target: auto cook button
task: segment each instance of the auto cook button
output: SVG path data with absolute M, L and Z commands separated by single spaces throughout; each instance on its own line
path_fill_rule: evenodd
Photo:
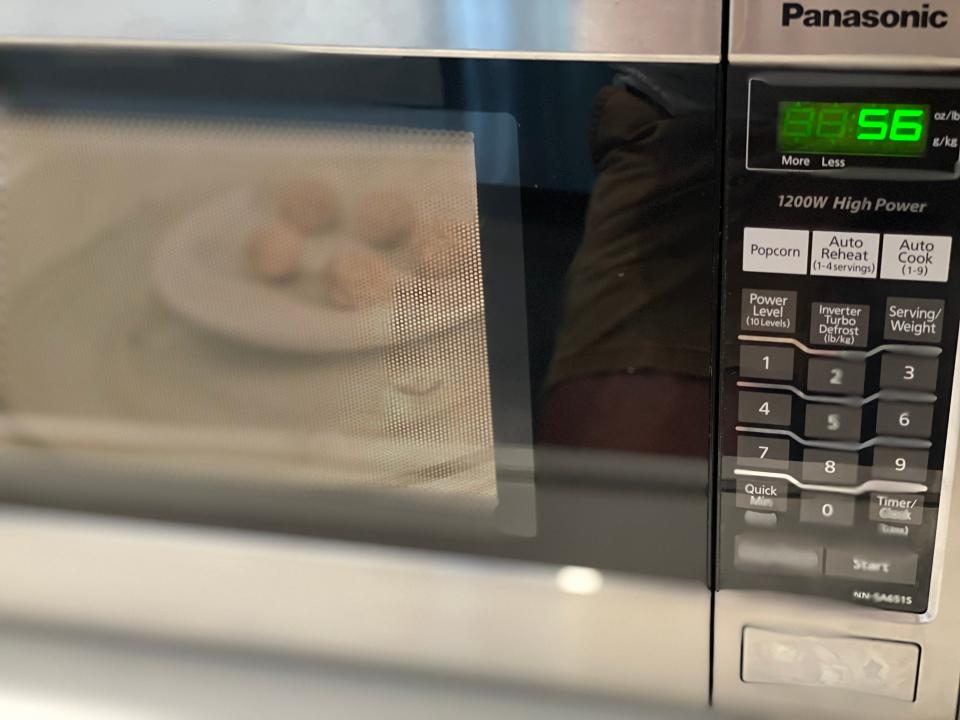
M 825 570 L 826 575 L 833 577 L 910 585 L 915 584 L 918 560 L 918 554 L 904 550 L 876 548 L 862 550 L 827 547 L 826 551 Z
M 809 231 L 774 228 L 766 228 L 744 227 L 742 271 L 781 274 L 796 274 L 803 275 L 807 274 L 809 241 Z
M 948 280 L 952 238 L 948 236 L 939 236 L 884 234 L 883 239 L 882 258 L 880 276 L 885 279 L 937 282 L 944 282 Z

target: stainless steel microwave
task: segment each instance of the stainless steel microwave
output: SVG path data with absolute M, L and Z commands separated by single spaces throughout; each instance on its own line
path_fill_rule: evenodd
M 958 332 L 960 325 L 960 151 L 960 2 L 541 0 L 221 3 L 7 0 L 0 9 L 0 578 L 0 626 L 26 620 L 234 642 L 250 624 L 253 644 L 680 702 L 731 712 L 882 718 L 955 718 L 960 687 L 960 558 L 949 530 L 960 526 L 960 501 L 951 497 L 960 435 Z

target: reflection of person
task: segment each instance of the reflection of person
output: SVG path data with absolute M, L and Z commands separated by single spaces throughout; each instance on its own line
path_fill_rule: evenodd
M 709 450 L 711 334 L 715 293 L 713 260 L 717 241 L 717 195 L 715 159 L 714 76 L 703 69 L 673 70 L 671 76 L 643 71 L 637 66 L 623 68 L 616 84 L 602 89 L 596 96 L 591 143 L 598 178 L 590 200 L 584 239 L 569 271 L 564 320 L 558 336 L 541 414 L 540 441 L 545 443 L 672 454 L 706 456 Z

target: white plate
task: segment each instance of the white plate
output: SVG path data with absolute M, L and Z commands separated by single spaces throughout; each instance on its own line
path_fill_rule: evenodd
M 177 313 L 194 323 L 232 339 L 271 349 L 299 352 L 344 352 L 385 347 L 397 342 L 393 329 L 395 310 L 393 303 L 356 310 L 341 310 L 295 297 L 281 286 L 275 287 L 263 283 L 249 275 L 244 266 L 244 253 L 250 233 L 268 219 L 270 214 L 255 190 L 248 188 L 227 192 L 205 203 L 186 216 L 162 238 L 153 260 L 152 275 L 154 286 L 160 298 Z M 429 311 L 430 323 L 418 324 L 424 337 L 455 326 L 482 312 L 481 300 L 477 298 L 473 303 L 448 303 Z M 326 238 L 322 247 L 312 249 L 308 262 L 313 272 L 321 267 L 330 254 L 344 239 Z M 446 293 L 448 297 L 463 298 L 456 293 Z M 412 339 L 408 333 L 402 340 Z

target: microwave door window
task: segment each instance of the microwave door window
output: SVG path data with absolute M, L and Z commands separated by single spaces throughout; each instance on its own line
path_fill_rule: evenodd
M 298 127 L 16 115 L 5 120 L 11 171 L 6 189 L 3 378 L 5 444 L 41 463 L 76 462 L 131 473 L 203 476 L 287 486 L 395 491 L 489 513 L 498 503 L 480 246 L 475 149 L 470 132 L 329 126 Z

